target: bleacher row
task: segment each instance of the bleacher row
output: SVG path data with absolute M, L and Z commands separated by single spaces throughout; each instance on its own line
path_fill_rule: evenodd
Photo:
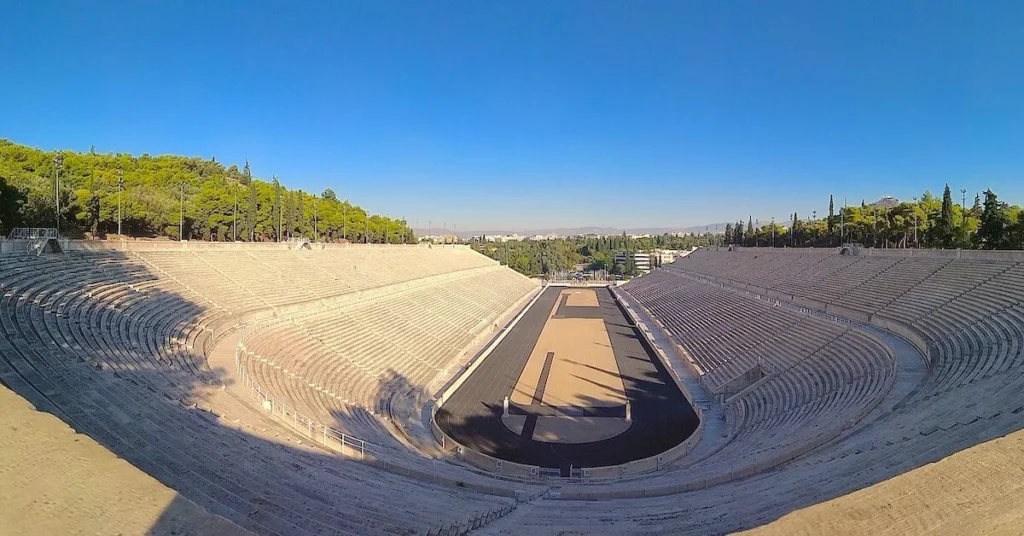
M 701 470 L 714 471 L 717 460 L 725 460 L 728 467 L 736 467 L 744 459 L 762 459 L 812 440 L 839 424 L 857 420 L 885 395 L 896 372 L 893 357 L 884 345 L 845 324 L 831 322 L 741 296 L 727 290 L 678 275 L 669 270 L 658 270 L 625 284 L 623 288 L 657 318 L 703 374 L 702 385 L 713 394 L 734 395 L 727 407 L 733 440 Z M 728 390 L 740 376 L 752 372 L 754 377 Z
M 493 332 L 495 319 L 537 286 L 534 282 L 496 266 L 494 270 L 477 273 L 436 286 L 414 289 L 408 292 L 300 317 L 295 322 L 277 324 L 257 332 L 243 342 L 244 350 L 241 355 L 249 373 L 276 399 L 287 400 L 303 415 L 384 447 L 394 446 L 400 456 L 403 451 L 375 417 L 392 393 L 406 394 L 410 390 L 421 389 L 462 354 L 464 349 L 482 332 Z
M 349 248 L 314 251 L 168 251 L 83 253 L 38 257 L 0 257 L 0 381 L 39 408 L 54 414 L 203 507 L 258 533 L 297 534 L 406 534 L 506 512 L 514 501 L 394 475 L 311 448 L 301 437 L 290 434 L 247 399 L 213 385 L 226 371 L 210 369 L 197 347 L 199 339 L 210 336 L 210 325 L 221 324 L 250 310 L 286 305 L 422 280 L 421 294 L 427 289 L 469 306 L 498 307 L 536 286 L 478 254 L 459 248 Z M 395 367 L 408 373 L 411 381 L 425 381 L 449 354 L 425 342 L 443 339 L 454 344 L 465 339 L 441 332 L 421 334 L 429 352 L 421 353 L 407 340 L 405 354 L 394 353 Z M 343 307 L 304 318 L 310 328 L 346 322 Z M 472 291 L 502 289 L 501 297 L 482 296 L 474 303 Z M 453 320 L 460 329 L 481 332 L 486 327 Z M 397 296 L 388 303 L 400 310 L 406 298 Z M 425 312 L 430 300 L 421 298 Z
M 601 501 L 539 501 L 481 530 L 481 534 L 560 534 L 565 532 L 620 534 L 699 534 L 732 532 L 770 522 L 782 516 L 798 516 L 801 508 L 839 498 L 933 463 L 1024 427 L 1024 314 L 1024 265 L 1016 262 L 921 255 L 909 256 L 854 256 L 755 249 L 734 251 L 701 250 L 625 285 L 631 295 L 652 310 L 707 375 L 731 378 L 730 363 L 734 358 L 749 365 L 769 347 L 796 344 L 792 339 L 816 340 L 838 334 L 837 328 L 744 294 L 772 295 L 862 321 L 877 320 L 898 324 L 924 341 L 930 362 L 928 374 L 898 402 L 846 434 L 780 466 L 693 492 Z M 811 355 L 812 346 L 788 348 L 784 357 L 803 356 L 803 365 L 775 369 L 783 359 L 769 356 L 768 377 L 741 398 L 729 418 L 735 438 L 708 458 L 666 476 L 681 484 L 741 462 L 753 447 L 780 445 L 816 422 L 806 416 L 817 414 L 822 425 L 841 420 L 870 396 L 885 366 L 878 367 L 876 342 L 846 333 L 827 349 Z M 957 517 L 958 510 L 939 512 L 929 509 L 899 512 L 898 532 L 943 532 L 943 521 Z M 958 494 L 962 478 L 976 470 L 969 466 L 950 466 L 947 489 L 891 489 L 895 495 Z M 643 481 L 604 487 L 609 496 L 641 497 L 666 486 L 662 476 Z M 1007 481 L 992 481 L 991 490 L 1012 488 L 1018 480 L 1018 471 L 1001 467 Z M 856 506 L 850 511 L 830 502 L 831 512 L 838 519 L 857 518 Z M 768 411 L 748 411 L 755 394 Z M 827 392 L 810 404 L 794 407 L 792 400 L 806 399 Z M 860 377 L 848 373 L 858 367 L 880 371 Z M 974 508 L 984 496 L 974 496 L 959 508 Z
M 939 258 L 830 255 L 805 255 L 786 253 L 703 251 L 673 265 L 672 270 L 712 276 L 845 308 L 865 317 L 891 321 L 906 327 L 926 342 L 933 372 L 916 397 L 923 398 L 939 395 L 969 384 L 1000 376 L 1023 365 L 1020 347 L 1024 332 L 1024 265 L 1008 261 Z M 717 271 L 723 264 L 730 267 L 728 271 Z

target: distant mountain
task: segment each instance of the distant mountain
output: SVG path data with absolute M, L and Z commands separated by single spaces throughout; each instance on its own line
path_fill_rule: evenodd
M 489 230 L 459 230 L 456 234 L 461 238 L 467 238 L 484 235 L 509 235 L 516 234 L 520 236 L 529 237 L 539 235 L 573 236 L 591 234 L 597 234 L 604 235 L 625 233 L 630 234 L 645 234 L 658 235 L 668 233 L 692 233 L 697 234 L 706 232 L 719 233 L 724 232 L 725 223 L 710 224 L 688 227 L 656 227 L 624 228 L 589 226 L 566 228 L 547 228 L 524 230 L 493 229 Z M 453 230 L 440 228 L 414 229 L 416 236 L 438 236 L 444 234 L 453 235 Z

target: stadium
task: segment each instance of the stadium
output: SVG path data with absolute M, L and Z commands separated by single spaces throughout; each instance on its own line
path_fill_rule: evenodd
M 1024 41 L 1024 2 L 831 2 L 546 0 L 425 2 L 107 1 L 6 1 L 0 11 L 0 392 L 0 535 L 301 536 L 866 535 L 1024 534 Z
M 162 511 L 152 533 L 214 527 L 265 534 L 345 533 L 480 534 L 596 532 L 685 534 L 730 532 L 769 523 L 778 532 L 809 530 L 822 503 L 840 501 L 837 510 L 855 512 L 919 486 L 973 474 L 952 494 L 916 499 L 956 511 L 960 495 L 977 493 L 978 476 L 1012 496 L 1017 476 L 993 457 L 1011 452 L 990 441 L 1020 430 L 1022 420 L 1024 259 L 1019 252 L 829 249 L 703 248 L 625 284 L 560 286 L 531 280 L 463 246 L 56 241 L 60 253 L 33 253 L 41 239 L 9 241 L 1 262 L 0 370 L 6 409 L 20 396 L 40 412 L 22 413 L 26 427 L 69 426 L 94 448 L 108 451 L 177 493 L 174 506 Z M 925 523 L 909 513 L 921 504 L 897 503 L 893 515 Z M 881 530 L 901 527 L 884 515 L 864 518 Z M 934 462 L 937 474 L 919 474 Z

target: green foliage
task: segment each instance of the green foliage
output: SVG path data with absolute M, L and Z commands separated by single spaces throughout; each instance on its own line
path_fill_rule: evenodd
M 275 178 L 273 184 L 252 177 L 248 161 L 242 170 L 233 165 L 227 168 L 214 160 L 168 155 L 162 156 L 90 153 L 61 152 L 64 162 L 60 174 L 60 203 L 61 233 L 70 236 L 97 236 L 117 231 L 117 187 L 119 172 L 123 172 L 124 188 L 122 193 L 123 233 L 138 237 L 177 237 L 184 190 L 184 233 L 186 238 L 216 241 L 230 241 L 237 221 L 238 240 L 257 241 L 277 240 L 279 216 L 283 216 L 282 235 L 311 237 L 313 226 L 313 196 L 300 191 L 288 191 Z M 42 151 L 0 139 L 0 229 L 5 235 L 13 226 L 54 227 L 56 215 L 54 193 L 56 152 Z M 366 231 L 375 231 L 379 241 L 384 238 L 383 229 L 389 228 L 391 242 L 414 243 L 415 238 L 406 222 L 371 215 L 346 201 L 339 201 L 332 190 L 326 189 L 324 198 L 318 200 L 318 228 L 322 239 L 341 240 L 343 236 L 355 242 L 367 241 Z
M 1005 203 L 1000 202 L 995 194 L 989 189 L 984 192 L 985 196 L 981 218 L 980 226 L 977 233 L 978 240 L 984 249 L 996 249 L 1006 245 L 1004 233 L 1009 224 L 1006 212 L 1008 208 Z
M 597 238 L 576 237 L 550 240 L 527 240 L 497 243 L 476 240 L 469 242 L 473 248 L 525 275 L 541 275 L 577 269 L 606 270 L 613 274 L 634 275 L 636 270 L 630 257 L 625 266 L 614 264 L 614 255 L 618 252 L 649 251 L 653 249 L 689 249 L 694 246 L 721 245 L 721 236 L 708 233 L 700 236 L 680 236 L 664 235 L 640 238 L 632 238 L 625 235 L 604 236 Z

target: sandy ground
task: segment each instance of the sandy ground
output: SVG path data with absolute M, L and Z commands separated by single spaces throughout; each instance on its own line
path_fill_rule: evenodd
M 978 445 L 885 481 L 838 498 L 793 512 L 769 524 L 750 530 L 748 534 L 767 535 L 830 534 L 899 535 L 909 534 L 1018 535 L 1024 533 L 1024 432 L 1018 432 Z
M 562 293 L 567 295 L 566 305 L 572 307 L 580 306 L 581 307 L 599 307 L 599 301 L 596 292 L 592 289 L 573 289 L 565 291 Z
M 549 375 L 543 390 L 542 404 L 550 406 L 580 406 L 587 407 L 610 406 L 623 406 L 626 401 L 624 387 L 603 319 L 597 318 L 552 318 L 559 304 L 557 300 L 510 398 L 516 404 L 532 404 L 548 353 L 554 353 Z M 567 290 L 561 293 L 573 297 L 578 290 Z M 593 297 L 596 308 L 597 298 L 592 290 L 587 290 Z
M 47 413 L 36 411 L 31 404 L 7 388 L 0 386 L 0 535 L 42 534 L 76 534 L 105 535 L 166 534 L 185 535 L 220 534 L 250 534 L 219 516 L 214 516 L 109 451 L 86 435 L 78 434 L 59 419 Z

